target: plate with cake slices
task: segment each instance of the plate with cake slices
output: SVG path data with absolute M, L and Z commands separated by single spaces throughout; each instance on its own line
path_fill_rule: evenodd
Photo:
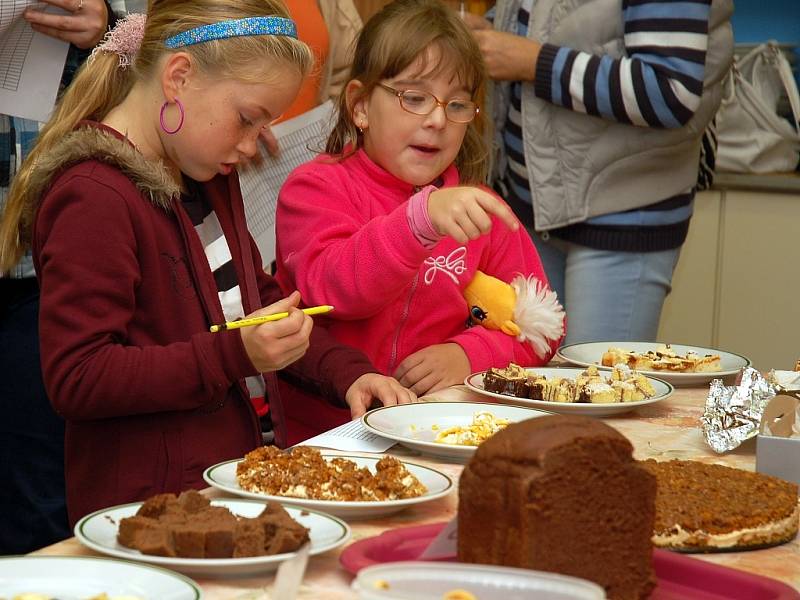
M 593 366 L 578 368 L 521 367 L 511 362 L 506 368 L 495 368 L 473 374 L 466 378 L 465 383 L 471 390 L 509 404 L 534 408 L 564 414 L 577 414 L 596 417 L 613 416 L 662 401 L 672 394 L 673 386 L 667 382 L 621 367 L 606 371 Z
M 278 501 L 284 504 L 315 509 L 346 519 L 367 519 L 388 515 L 409 507 L 441 498 L 454 490 L 454 483 L 450 477 L 434 468 L 398 459 L 392 456 L 372 457 L 322 451 L 308 446 L 296 446 L 287 451 L 282 451 L 273 446 L 264 446 L 249 453 L 242 459 L 227 461 L 208 468 L 203 475 L 206 482 L 217 489 L 243 497 Z
M 729 352 L 706 347 L 676 344 L 665 344 L 653 342 L 632 342 L 602 341 L 573 344 L 562 346 L 557 352 L 557 356 L 572 364 L 582 366 L 594 365 L 604 369 L 609 369 L 616 365 L 621 364 L 646 375 L 656 377 L 677 386 L 696 386 L 705 385 L 715 378 L 722 378 L 735 375 L 743 368 L 750 366 L 751 362 L 747 357 Z
M 367 430 L 380 436 L 395 440 L 407 447 L 422 453 L 450 460 L 464 462 L 470 459 L 480 443 L 510 423 L 540 417 L 551 413 L 530 408 L 492 403 L 470 402 L 424 402 L 381 407 L 368 412 L 362 418 L 362 423 Z
M 176 497 L 171 494 L 160 494 L 145 501 L 121 505 L 96 511 L 79 520 L 74 529 L 75 536 L 85 546 L 106 555 L 160 566 L 187 574 L 205 576 L 263 574 L 275 570 L 283 562 L 294 557 L 303 545 L 310 544 L 310 556 L 316 555 L 343 545 L 351 536 L 350 528 L 344 521 L 318 511 L 247 499 L 209 499 L 194 491 Z
M 63 599 L 72 598 L 86 600 L 106 600 L 123 599 L 200 600 L 202 593 L 198 585 L 189 578 L 169 570 L 154 566 L 107 558 L 84 556 L 10 556 L 0 558 L 0 594 L 11 599 L 22 598 Z

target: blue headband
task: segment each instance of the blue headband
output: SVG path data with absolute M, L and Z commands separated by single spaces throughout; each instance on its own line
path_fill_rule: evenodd
M 296 26 L 294 21 L 287 18 L 272 16 L 255 17 L 224 21 L 195 28 L 175 35 L 166 39 L 165 44 L 167 48 L 173 49 L 219 39 L 241 36 L 270 35 L 277 35 L 297 38 Z

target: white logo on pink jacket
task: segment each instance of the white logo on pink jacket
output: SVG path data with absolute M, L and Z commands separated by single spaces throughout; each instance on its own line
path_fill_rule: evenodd
M 466 270 L 465 256 L 467 251 L 466 246 L 462 246 L 452 251 L 448 256 L 428 257 L 424 262 L 425 265 L 430 265 L 426 271 L 424 277 L 424 281 L 428 286 L 432 283 L 439 270 L 452 279 L 453 283 L 458 283 L 457 275 L 463 274 Z

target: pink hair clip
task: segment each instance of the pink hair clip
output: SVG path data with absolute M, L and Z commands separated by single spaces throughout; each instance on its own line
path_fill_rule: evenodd
M 140 48 L 145 29 L 146 15 L 133 13 L 117 22 L 116 26 L 104 36 L 103 40 L 95 48 L 92 52 L 92 58 L 99 52 L 116 53 L 119 57 L 119 67 L 123 69 L 132 64 L 136 54 Z

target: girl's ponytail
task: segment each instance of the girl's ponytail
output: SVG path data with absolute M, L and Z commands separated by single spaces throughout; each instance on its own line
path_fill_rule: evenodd
M 112 52 L 96 52 L 77 72 L 75 77 L 60 99 L 49 121 L 40 131 L 35 145 L 22 164 L 12 181 L 0 228 L 0 275 L 9 272 L 20 259 L 29 246 L 34 214 L 31 204 L 39 199 L 29 198 L 26 192 L 30 187 L 31 176 L 39 157 L 47 154 L 57 142 L 74 129 L 81 120 L 87 119 L 100 120 L 129 93 L 134 77 L 130 69 L 119 68 L 119 56 Z

